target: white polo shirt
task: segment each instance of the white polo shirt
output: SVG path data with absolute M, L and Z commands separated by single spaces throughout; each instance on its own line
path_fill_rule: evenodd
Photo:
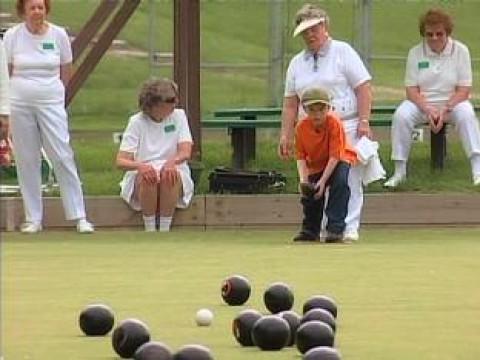
M 356 87 L 367 81 L 371 80 L 371 76 L 357 53 L 348 43 L 341 41 L 329 39 L 316 55 L 316 61 L 313 54 L 307 50 L 302 51 L 292 58 L 287 71 L 284 97 L 296 96 L 301 100 L 301 96 L 306 89 L 313 86 L 322 87 L 330 92 L 335 110 L 343 120 L 348 120 L 358 118 L 357 103 L 357 99 L 354 90 Z M 303 108 L 299 107 L 299 118 L 303 118 L 305 115 Z
M 405 86 L 409 87 L 414 86 L 418 86 L 421 92 L 428 102 L 434 103 L 447 101 L 454 92 L 456 86 L 472 86 L 472 74 L 470 54 L 467 46 L 460 42 L 449 38 L 446 46 L 442 53 L 438 54 L 432 51 L 425 41 L 410 49 L 407 59 L 405 81 Z
M 175 109 L 170 115 L 160 122 L 155 122 L 142 112 L 137 113 L 131 117 L 122 138 L 119 150 L 127 152 L 134 153 L 134 159 L 138 161 L 147 162 L 154 162 L 160 160 L 165 160 L 175 155 L 177 151 L 177 144 L 183 142 L 192 142 L 192 139 L 186 115 L 183 109 Z
M 65 95 L 65 90 L 60 78 L 60 65 L 72 63 L 72 54 L 70 42 L 66 31 L 61 27 L 48 23 L 48 29 L 44 35 L 33 35 L 27 28 L 25 23 L 21 23 L 7 30 L 4 37 L 4 41 L 8 64 L 13 64 L 13 71 L 10 81 L 10 98 L 13 103 L 25 104 L 32 103 L 63 103 Z

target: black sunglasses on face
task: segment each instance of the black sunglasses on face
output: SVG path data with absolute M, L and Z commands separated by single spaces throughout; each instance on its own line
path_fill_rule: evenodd
M 444 37 L 446 34 L 446 32 L 438 31 L 440 32 L 427 32 L 426 31 L 425 36 L 429 38 L 433 38 L 435 35 L 437 38 Z

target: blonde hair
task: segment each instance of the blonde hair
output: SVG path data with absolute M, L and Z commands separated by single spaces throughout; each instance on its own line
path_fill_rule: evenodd
M 330 22 L 329 17 L 326 11 L 312 4 L 308 3 L 306 3 L 298 10 L 295 16 L 295 26 L 298 26 L 302 21 L 310 19 L 325 18 L 325 24 L 328 28 Z

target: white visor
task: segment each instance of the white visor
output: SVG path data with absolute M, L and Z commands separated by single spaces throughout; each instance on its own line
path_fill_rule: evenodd
M 315 18 L 303 20 L 300 24 L 298 24 L 294 31 L 293 36 L 294 37 L 301 33 L 307 29 L 320 23 L 325 22 L 325 17 L 320 17 L 322 18 Z

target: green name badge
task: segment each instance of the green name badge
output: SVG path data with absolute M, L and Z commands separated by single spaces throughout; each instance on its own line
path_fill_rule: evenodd
M 53 42 L 45 42 L 43 43 L 42 44 L 42 49 L 45 50 L 54 50 L 55 47 Z
M 175 131 L 175 125 L 173 124 L 169 125 L 168 125 L 164 127 L 164 131 L 167 133 Z
M 429 62 L 427 61 L 420 61 L 422 62 L 418 62 L 418 69 L 425 69 L 429 68 Z

